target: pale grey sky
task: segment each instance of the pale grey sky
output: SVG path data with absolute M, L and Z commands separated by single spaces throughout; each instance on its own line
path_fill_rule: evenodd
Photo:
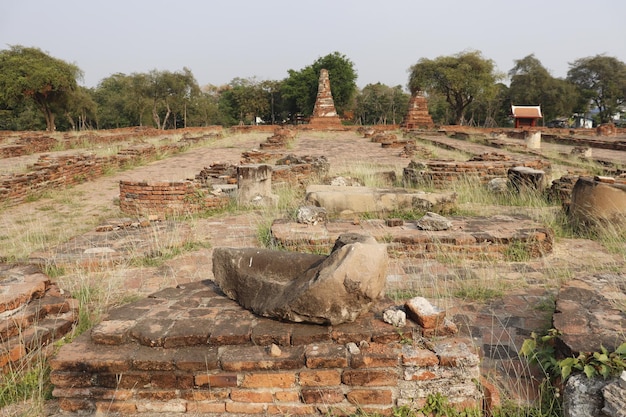
M 78 65 L 84 72 L 83 86 L 94 87 L 103 79 L 115 73 L 147 72 L 154 69 L 176 71 L 188 66 L 200 85 L 225 84 L 236 77 L 257 77 L 261 80 L 282 80 L 290 69 L 298 70 L 337 50 L 355 63 L 359 87 L 378 82 L 393 86 L 407 84 L 409 67 L 421 59 L 455 54 L 467 50 L 480 50 L 485 58 L 493 59 L 499 71 L 506 73 L 514 66 L 514 61 L 533 53 L 555 77 L 565 77 L 570 63 L 579 58 L 603 54 L 626 61 L 626 3 L 621 0 L 473 0 L 385 0 L 319 0 L 315 1 L 273 0 L 260 1 L 246 0 L 179 0 L 175 1 L 153 0 L 0 0 L 0 49 L 7 49 L 11 45 L 37 47 L 55 57 Z

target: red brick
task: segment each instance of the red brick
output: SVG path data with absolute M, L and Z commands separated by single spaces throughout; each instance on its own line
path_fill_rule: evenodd
M 439 364 L 439 359 L 435 353 L 427 349 L 416 348 L 409 346 L 405 346 L 402 350 L 402 365 L 413 365 L 421 367 L 425 367 L 432 366 Z
M 327 404 L 339 403 L 344 401 L 344 395 L 340 388 L 309 388 L 305 389 L 302 389 L 302 399 L 304 403 L 309 404 L 314 404 L 318 403 Z
M 344 368 L 348 366 L 348 357 L 346 348 L 342 345 L 330 344 L 316 344 L 308 346 L 305 351 L 306 365 L 309 368 Z
M 229 390 L 225 389 L 218 390 L 220 389 L 200 390 L 197 389 L 193 390 L 185 390 L 181 392 L 181 398 L 189 401 L 196 402 L 221 402 L 229 398 Z
M 356 415 L 358 411 L 362 409 L 362 407 L 358 407 L 353 405 L 343 404 L 341 405 L 336 405 L 332 406 L 328 405 L 320 405 L 316 406 L 320 414 L 325 415 L 336 417 L 345 417 L 352 416 Z
M 294 327 L 292 335 L 292 343 L 294 346 L 305 345 L 309 345 L 315 343 L 327 342 L 331 340 L 331 335 L 327 326 L 309 325 L 299 325 Z
M 90 400 L 85 399 L 65 398 L 59 398 L 59 406 L 61 410 L 71 413 L 76 413 L 93 412 L 95 409 L 95 404 Z
M 179 388 L 178 380 L 176 374 L 169 372 L 165 373 L 154 373 L 150 381 L 151 386 L 155 388 L 170 388 L 174 389 Z
M 323 387 L 341 385 L 341 376 L 340 371 L 336 370 L 306 370 L 300 372 L 299 377 L 299 381 L 301 386 L 306 387 Z
M 411 372 L 405 372 L 405 379 L 407 380 L 420 381 L 424 381 L 434 379 L 438 377 L 436 373 L 428 369 L 424 369 L 418 368 Z
M 373 404 L 392 405 L 392 390 L 359 389 L 357 390 L 352 390 L 347 394 L 347 398 L 349 402 L 356 405 L 369 404 Z
M 149 412 L 156 413 L 182 413 L 186 412 L 186 402 L 181 400 L 175 400 L 171 401 L 147 401 L 137 402 L 137 409 L 138 413 L 145 413 Z
M 256 403 L 271 403 L 273 400 L 273 394 L 269 391 L 254 391 L 248 390 L 232 389 L 230 395 L 230 399 L 235 402 Z
M 222 369 L 219 367 L 218 354 L 218 348 L 214 347 L 208 347 L 196 348 L 185 347 L 176 349 L 173 360 L 176 368 L 183 371 L 208 371 Z
M 289 346 L 291 343 L 291 335 L 294 326 L 291 324 L 266 320 L 264 320 L 256 325 L 252 330 L 251 338 L 253 343 L 258 346 L 267 346 L 273 343 L 280 346 Z
M 90 387 L 94 385 L 93 377 L 91 373 L 69 372 L 52 372 L 50 376 L 50 382 L 54 385 L 58 387 Z
M 350 342 L 359 343 L 362 341 L 371 341 L 372 333 L 369 323 L 353 322 L 334 326 L 331 333 L 332 339 L 341 344 L 346 344 Z
M 205 373 L 203 374 L 199 374 L 194 377 L 194 384 L 199 387 L 206 386 L 215 388 L 226 387 L 237 387 L 237 374 L 209 374 Z
M 276 391 L 274 394 L 275 400 L 279 402 L 299 402 L 300 400 L 300 396 L 298 391 Z
M 175 400 L 179 398 L 179 393 L 175 390 L 157 390 L 151 389 L 149 390 L 139 390 L 136 394 L 136 398 L 141 399 L 146 399 L 151 401 L 160 402 Z
M 225 403 L 227 413 L 255 414 L 261 414 L 265 412 L 265 404 L 253 404 L 234 402 L 232 403 Z
M 249 373 L 244 375 L 241 387 L 246 388 L 292 388 L 295 384 L 295 373 Z
M 361 370 L 345 370 L 342 376 L 342 382 L 347 385 L 356 386 L 396 386 L 398 379 L 397 371 L 360 369 Z
M 221 414 L 226 412 L 226 404 L 222 402 L 223 403 L 210 403 L 198 401 L 199 402 L 193 402 L 187 403 L 187 413 L 217 413 Z
M 367 368 L 394 367 L 398 365 L 400 355 L 398 350 L 382 344 L 371 344 L 368 348 L 362 349 L 360 354 L 352 355 L 351 360 L 351 368 Z
M 242 317 L 238 317 L 234 312 L 232 315 L 220 315 L 221 319 L 215 322 L 213 329 L 209 337 L 209 345 L 237 345 L 249 343 L 251 339 L 251 332 L 252 328 L 251 323 L 244 311 L 239 315 Z
M 95 410 L 97 414 L 108 415 L 114 414 L 125 415 L 132 414 L 136 414 L 137 408 L 135 404 L 126 402 L 106 401 L 96 401 L 95 406 Z
M 318 414 L 316 408 L 312 406 L 304 405 L 284 405 L 270 404 L 267 409 L 267 414 L 274 415 L 281 415 L 285 416 L 294 415 L 314 415 Z
M 227 371 L 275 370 L 296 369 L 304 367 L 304 348 L 300 346 L 296 347 L 285 347 L 281 348 L 282 352 L 280 356 L 271 356 L 267 347 L 251 346 L 228 346 L 221 355 L 221 360 L 222 368 Z

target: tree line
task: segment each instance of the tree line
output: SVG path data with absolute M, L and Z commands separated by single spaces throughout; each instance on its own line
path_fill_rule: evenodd
M 17 45 L 0 52 L 0 130 L 77 130 L 148 126 L 160 129 L 171 129 L 195 126 L 252 124 L 261 123 L 273 124 L 300 123 L 312 114 L 317 92 L 320 69 L 328 69 L 335 106 L 345 123 L 367 125 L 400 123 L 407 111 L 410 94 L 424 94 L 428 100 L 429 110 L 436 125 L 463 124 L 482 126 L 510 126 L 510 105 L 541 105 L 545 121 L 578 113 L 583 115 L 593 109 L 597 123 L 607 123 L 623 107 L 626 94 L 626 65 L 617 58 L 601 55 L 579 59 L 571 63 L 566 79 L 553 77 L 533 54 L 518 60 L 508 74 L 510 85 L 504 84 L 505 74 L 497 72 L 493 60 L 483 57 L 481 51 L 466 51 L 450 56 L 441 56 L 434 59 L 421 58 L 408 71 L 408 94 L 402 86 L 388 86 L 381 83 L 369 84 L 359 90 L 356 84 L 357 74 L 354 63 L 342 53 L 334 52 L 318 59 L 300 70 L 288 69 L 286 78 L 279 80 L 260 80 L 255 77 L 233 79 L 226 85 L 199 85 L 191 71 L 185 67 L 178 71 L 153 70 L 147 73 L 113 74 L 99 82 L 95 88 L 87 88 L 77 84 L 83 74 L 79 67 L 51 56 L 37 48 Z

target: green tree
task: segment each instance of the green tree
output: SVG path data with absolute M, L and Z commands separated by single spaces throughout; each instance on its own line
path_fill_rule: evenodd
M 358 94 L 356 98 L 355 113 L 355 120 L 359 123 L 364 125 L 383 124 L 394 124 L 399 123 L 406 114 L 410 96 L 402 90 L 402 86 L 390 87 L 380 83 L 366 85 Z
M 432 60 L 423 58 L 410 68 L 409 87 L 412 93 L 419 91 L 430 93 L 434 92 L 444 96 L 454 115 L 454 123 L 459 124 L 465 123 L 465 112 L 468 106 L 476 101 L 486 101 L 491 99 L 496 92 L 496 83 L 502 76 L 495 71 L 493 60 L 483 58 L 479 51 L 463 52 L 453 56 L 442 56 Z
M 132 76 L 128 76 L 122 73 L 116 73 L 100 81 L 94 92 L 94 99 L 97 104 L 97 128 L 104 129 L 126 127 L 134 125 L 136 120 L 128 109 L 129 105 L 128 100 L 131 89 L 132 81 Z
M 576 87 L 568 81 L 552 77 L 549 72 L 532 53 L 521 60 L 515 60 L 515 66 L 508 72 L 511 79 L 509 92 L 511 103 L 522 105 L 541 105 L 544 120 L 551 120 L 560 116 L 569 117 L 573 112 L 579 100 Z
M 618 110 L 621 105 L 625 102 L 626 92 L 626 64 L 614 57 L 610 57 L 602 55 L 597 55 L 593 57 L 581 58 L 570 64 L 570 68 L 568 72 L 567 79 L 578 87 L 585 101 L 593 102 L 599 111 L 599 118 L 601 123 L 606 123 L 611 121 L 612 117 Z
M 356 83 L 357 75 L 353 62 L 344 55 L 338 52 L 334 52 L 318 59 L 312 64 L 298 71 L 292 70 L 288 71 L 289 76 L 283 82 L 281 91 L 286 101 L 287 108 L 292 114 L 301 113 L 307 116 L 312 114 L 317 95 L 319 78 L 322 69 L 328 70 L 333 100 L 338 114 L 342 114 L 349 110 L 357 89 Z
M 180 116 L 184 126 L 186 123 L 187 108 L 193 97 L 199 94 L 200 89 L 196 81 L 191 72 L 187 67 L 180 72 L 161 71 L 153 70 L 148 75 L 148 84 L 147 88 L 152 101 L 152 113 L 153 121 L 157 128 L 164 130 L 169 124 L 175 128 L 177 127 L 178 116 Z M 171 115 L 173 120 L 169 120 Z
M 70 97 L 77 87 L 77 79 L 82 77 L 82 73 L 77 66 L 50 56 L 37 48 L 32 48 L 16 45 L 0 52 L 0 102 L 9 107 L 19 106 L 21 102 L 28 100 L 32 101 L 44 116 L 46 121 L 46 130 L 51 131 L 56 130 L 55 118 L 56 114 L 64 114 Z
M 84 130 L 91 127 L 91 120 L 95 121 L 97 105 L 92 96 L 93 93 L 87 88 L 79 86 L 72 96 L 70 97 L 66 113 L 66 116 L 73 130 Z

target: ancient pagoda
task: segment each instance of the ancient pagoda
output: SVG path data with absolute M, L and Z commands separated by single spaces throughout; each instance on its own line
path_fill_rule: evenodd
M 313 112 L 309 122 L 309 127 L 316 129 L 333 129 L 342 128 L 342 124 L 335 108 L 330 85 L 329 75 L 327 69 L 321 69 L 316 100 Z
M 422 92 L 418 91 L 413 93 L 409 102 L 407 114 L 404 119 L 401 126 L 406 129 L 427 129 L 435 127 L 433 121 L 428 111 L 427 101 Z

